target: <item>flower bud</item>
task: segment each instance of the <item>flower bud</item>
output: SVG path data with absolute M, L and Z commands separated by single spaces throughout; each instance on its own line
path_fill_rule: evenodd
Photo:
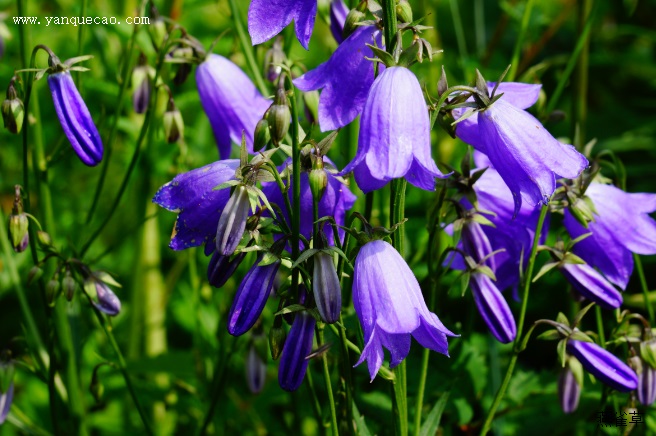
M 279 88 L 276 93 L 276 96 L 274 102 L 268 110 L 267 119 L 270 128 L 271 138 L 274 144 L 277 145 L 283 140 L 289 128 L 291 117 L 291 113 L 285 91 L 283 88 Z
M 216 251 L 213 254 L 208 267 L 208 280 L 211 285 L 217 288 L 221 288 L 232 275 L 243 260 L 247 252 L 242 252 L 235 256 L 231 261 L 231 255 L 222 255 Z
M 218 223 L 216 237 L 216 248 L 218 253 L 227 256 L 232 255 L 240 242 L 244 232 L 248 216 L 251 209 L 248 190 L 245 186 L 239 184 L 235 189 L 222 212 Z
M 396 6 L 396 13 L 398 18 L 400 22 L 405 23 L 411 23 L 413 20 L 413 15 L 411 6 L 407 0 L 398 0 Z
M 104 386 L 98 377 L 93 377 L 91 383 L 89 387 L 89 390 L 96 402 L 99 403 L 104 393 Z
M 643 362 L 641 366 L 641 371 L 638 375 L 638 385 L 636 390 L 638 399 L 643 405 L 648 406 L 652 404 L 656 401 L 656 370 L 649 365 Z
M 24 106 L 22 101 L 18 97 L 12 79 L 6 93 L 7 98 L 3 101 L 1 110 L 4 124 L 4 127 L 12 133 L 16 134 L 20 132 L 23 124 L 24 116 Z
M 490 331 L 496 339 L 502 343 L 510 343 L 516 338 L 516 324 L 512 313 L 504 297 L 492 280 L 485 274 L 474 272 L 470 284 L 473 295 L 479 312 L 483 318 Z
M 332 256 L 325 252 L 319 251 L 314 256 L 313 282 L 312 282 L 314 298 L 320 315 L 323 320 L 328 323 L 334 323 L 339 319 L 341 308 L 341 289 L 339 280 Z
M 28 286 L 40 279 L 40 278 L 43 274 L 43 270 L 38 266 L 33 266 L 28 273 L 27 282 Z
M 349 13 L 349 9 L 343 0 L 332 0 L 330 7 L 330 26 L 331 32 L 334 38 L 338 44 L 342 43 L 344 39 L 343 34 L 343 30 L 345 23 L 347 17 Z
M 282 65 L 286 60 L 286 56 L 283 50 L 282 40 L 279 36 L 274 42 L 273 46 L 267 52 L 265 56 L 266 76 L 269 81 L 273 83 L 277 80 L 282 72 Z
M 28 230 L 29 226 L 29 220 L 23 209 L 22 201 L 20 192 L 21 188 L 18 184 L 15 187 L 15 196 L 11 214 L 9 218 L 9 226 L 8 230 L 9 234 L 9 239 L 15 252 L 24 252 L 29 243 L 29 234 Z
M 148 27 L 148 32 L 153 46 L 157 51 L 161 47 L 167 35 L 166 23 L 160 15 L 158 11 L 151 1 L 150 12 L 150 23 Z
M 9 358 L 10 353 L 7 351 L 3 351 L 2 356 L 0 359 L 0 395 L 8 392 L 13 382 L 15 372 L 15 368 L 13 362 Z
M 656 368 L 656 339 L 649 339 L 651 340 L 644 341 L 640 343 L 640 354 L 643 360 L 649 365 L 653 368 Z
M 342 35 L 343 40 L 347 39 L 357 28 L 359 23 L 365 19 L 365 13 L 357 9 L 352 9 L 348 14 L 344 23 Z
M 96 309 L 110 316 L 115 316 L 121 311 L 121 302 L 108 285 L 99 278 L 100 273 L 96 273 L 85 280 L 84 287 L 85 292 L 91 297 L 92 303 Z
M 37 234 L 37 240 L 42 249 L 46 249 L 51 248 L 53 245 L 51 236 L 46 232 L 38 229 Z
M 569 340 L 567 344 L 567 352 L 577 358 L 584 368 L 587 371 L 596 377 L 601 382 L 621 392 L 628 392 L 637 388 L 638 382 L 638 378 L 635 372 L 619 359 L 609 352 L 598 345 L 593 343 L 574 340 Z
M 257 124 L 255 129 L 254 136 L 253 150 L 256 152 L 266 147 L 270 143 L 271 139 L 271 135 L 269 129 L 269 124 L 266 118 L 262 118 Z
M 163 115 L 163 123 L 165 136 L 167 143 L 175 143 L 184 136 L 184 122 L 181 113 L 176 107 L 172 99 L 169 99 L 169 102 L 167 110 Z
M 62 280 L 62 285 L 65 298 L 69 301 L 72 301 L 76 291 L 77 287 L 77 283 L 71 275 L 69 271 Z
M 283 349 L 279 367 L 279 383 L 282 388 L 287 391 L 294 391 L 298 389 L 303 382 L 309 361 L 305 358 L 311 353 L 316 320 L 308 313 L 304 311 L 297 313 L 289 333 L 289 336 Z
M 14 385 L 15 384 L 11 383 L 8 389 L 5 393 L 0 393 L 0 426 L 4 423 L 8 414 L 13 400 L 14 389 Z
M 59 281 L 59 280 L 53 278 L 47 282 L 45 291 L 46 293 L 46 299 L 50 307 L 54 307 L 56 298 L 58 294 L 61 287 Z
M 145 55 L 142 53 L 139 59 L 139 65 L 132 71 L 133 107 L 135 112 L 140 114 L 146 112 L 149 104 L 151 95 L 153 90 L 152 77 L 154 74 L 154 69 L 148 65 Z
M 274 324 L 270 330 L 269 335 L 269 342 L 271 353 L 273 360 L 277 360 L 282 352 L 286 339 L 287 335 L 285 329 L 281 326 L 283 325 L 277 326 Z
M 253 394 L 257 394 L 263 389 L 266 376 L 266 364 L 262 359 L 258 353 L 255 346 L 251 345 L 248 352 L 246 363 L 246 378 L 249 389 Z
M 578 366 L 579 370 L 582 371 L 581 364 L 575 359 L 570 357 L 568 360 L 568 364 L 561 370 L 558 383 L 558 391 L 561 407 L 564 413 L 569 414 L 573 412 L 577 409 L 581 391 L 581 386 L 571 366 Z

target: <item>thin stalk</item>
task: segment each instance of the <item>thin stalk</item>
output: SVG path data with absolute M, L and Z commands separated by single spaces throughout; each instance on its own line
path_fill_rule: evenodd
M 293 173 L 292 192 L 292 205 L 293 213 L 291 217 L 292 225 L 292 258 L 294 261 L 299 258 L 300 250 L 300 213 L 301 215 L 300 194 L 301 177 L 300 170 L 300 152 L 298 120 L 298 109 L 293 85 L 290 79 L 291 93 L 289 99 L 292 116 L 290 130 L 292 141 L 292 169 Z M 298 283 L 299 271 L 296 267 L 292 272 L 292 295 L 298 296 Z
M 321 356 L 326 389 L 328 396 L 330 411 L 332 431 L 333 436 L 337 436 L 339 433 L 335 403 L 333 393 L 330 377 L 330 374 L 327 357 L 327 353 L 323 353 L 322 358 Z M 318 347 L 321 348 L 324 343 L 324 335 L 323 331 L 324 327 L 323 324 L 321 327 L 317 326 L 317 337 Z
M 634 254 L 634 260 L 638 274 L 641 285 L 642 290 L 645 301 L 645 305 L 648 313 L 650 323 L 653 327 L 655 325 L 655 321 L 654 310 L 652 304 L 650 300 L 650 293 L 646 279 L 641 259 L 639 255 Z
M 250 39 L 246 33 L 235 0 L 229 0 L 229 4 L 235 28 L 242 47 L 242 53 L 244 53 L 247 62 L 251 70 L 256 84 L 262 95 L 267 96 L 268 94 L 268 90 L 263 77 L 261 69 L 259 68 L 254 56 L 253 49 Z
M 511 61 L 511 67 L 506 77 L 506 81 L 513 81 L 516 76 L 518 69 L 521 52 L 521 50 L 529 23 L 534 0 L 527 0 L 521 22 L 520 30 L 516 40 Z
M 606 344 L 602 315 L 602 310 L 600 306 L 596 305 L 595 308 L 595 314 L 597 327 L 597 331 L 599 338 L 600 345 L 605 348 L 605 342 Z
M 519 320 L 517 326 L 517 332 L 513 347 L 513 353 L 506 373 L 503 381 L 488 412 L 488 414 L 480 434 L 483 436 L 487 434 L 490 428 L 496 412 L 503 398 L 510 383 L 519 354 L 521 350 L 522 336 L 528 303 L 529 294 L 540 237 L 548 209 L 548 205 L 542 205 L 541 212 L 538 221 L 532 246 L 526 274 L 524 278 L 524 287 L 522 295 L 522 303 Z
M 84 35 L 87 25 L 79 25 L 78 28 L 78 45 L 77 56 L 81 56 L 83 47 Z M 80 17 L 86 17 L 87 11 L 88 0 L 81 0 L 81 8 Z M 76 83 L 78 91 L 82 92 L 82 72 L 76 72 Z
M 583 39 L 583 45 L 578 60 L 574 77 L 573 117 L 574 121 L 572 128 L 572 138 L 574 138 L 573 144 L 577 149 L 581 150 L 585 144 L 587 113 L 588 79 L 589 69 L 589 51 L 590 39 L 587 37 Z M 592 0 L 576 1 L 577 13 L 577 27 L 580 34 L 585 27 L 586 22 L 590 14 L 592 7 Z
M 450 0 L 449 3 L 452 15 L 453 23 L 456 35 L 457 44 L 462 66 L 464 70 L 467 63 L 469 57 L 466 45 L 465 33 L 460 13 L 459 11 L 458 0 Z
M 318 422 L 322 422 L 322 411 L 314 385 L 311 368 L 308 367 L 306 375 L 307 384 L 311 399 L 313 411 Z
M 353 416 L 353 384 L 351 374 L 351 367 L 345 328 L 343 326 L 343 320 L 340 312 L 340 326 L 338 327 L 340 340 L 340 348 L 342 368 L 342 375 L 344 378 L 345 383 L 346 405 L 346 414 L 349 425 L 349 429 L 352 430 Z
M 117 357 L 119 369 L 124 379 L 129 392 L 134 402 L 143 424 L 145 432 L 149 435 L 153 435 L 154 434 L 147 417 L 145 410 L 141 404 L 132 383 L 126 364 L 124 357 L 113 335 L 112 326 L 107 323 L 101 312 L 94 308 L 96 316 Z

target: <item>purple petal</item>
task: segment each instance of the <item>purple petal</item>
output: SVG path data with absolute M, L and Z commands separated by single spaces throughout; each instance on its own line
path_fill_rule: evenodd
M 340 45 L 343 41 L 343 28 L 347 17 L 350 11 L 349 7 L 341 0 L 332 0 L 330 7 L 330 26 L 331 32 L 334 38 Z
M 313 29 L 317 8 L 317 0 L 252 0 L 248 12 L 248 28 L 253 44 L 256 45 L 265 42 L 278 34 L 293 20 L 295 21 L 295 30 L 297 38 L 303 47 L 307 50 L 309 42 Z
M 643 361 L 642 362 L 642 370 L 638 377 L 637 397 L 642 405 L 649 406 L 656 401 L 656 369 L 652 368 L 650 365 Z
M 313 280 L 312 279 L 313 292 L 318 311 L 321 317 L 326 323 L 335 323 L 339 318 L 341 310 L 341 290 L 340 283 L 334 263 L 331 255 L 325 252 L 318 252 L 314 257 Z
M 282 351 L 279 369 L 279 383 L 282 388 L 287 391 L 294 391 L 298 389 L 303 382 L 309 361 L 306 358 L 310 353 L 312 349 L 314 330 L 316 322 L 313 317 L 306 312 L 299 312 L 296 315 Z
M 474 273 L 470 283 L 472 291 L 478 310 L 494 337 L 502 343 L 510 343 L 515 339 L 516 333 L 516 326 L 514 318 L 510 309 L 506 301 L 491 279 L 487 276 L 479 273 Z
M 217 252 L 223 255 L 231 255 L 233 254 L 242 238 L 248 217 L 251 210 L 248 190 L 242 185 L 236 187 L 222 212 L 217 225 L 216 242 Z
M 572 413 L 577 409 L 581 392 L 581 388 L 569 366 L 566 366 L 560 373 L 558 384 L 558 391 L 561 407 L 564 413 L 568 414 Z
M 503 82 L 499 84 L 495 94 L 496 95 L 504 94 L 501 98 L 519 109 L 527 109 L 532 106 L 537 102 L 542 86 L 541 84 L 529 84 L 518 82 Z M 494 88 L 496 82 L 488 82 L 487 84 L 490 91 Z
M 117 316 L 121 309 L 121 303 L 119 299 L 111 289 L 105 284 L 101 282 L 96 282 L 96 301 L 93 301 L 93 305 L 102 312 L 110 316 Z
M 584 297 L 596 303 L 601 307 L 607 309 L 619 308 L 622 302 L 622 297 L 619 291 L 599 273 L 589 265 L 585 264 L 564 264 L 560 270 L 576 291 Z
M 567 352 L 577 358 L 586 370 L 596 377 L 601 382 L 621 392 L 628 392 L 637 388 L 638 378 L 635 372 L 618 358 L 598 345 L 593 343 L 574 340 L 569 340 L 567 344 Z
M 231 260 L 231 256 L 222 255 L 215 251 L 213 254 L 208 266 L 207 274 L 210 285 L 217 288 L 221 288 L 234 273 L 245 257 L 246 253 L 242 251 Z M 209 244 L 207 245 L 214 246 L 213 244 Z

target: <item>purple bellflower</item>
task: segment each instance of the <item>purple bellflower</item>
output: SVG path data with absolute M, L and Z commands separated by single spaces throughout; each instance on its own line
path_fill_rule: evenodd
M 248 30 L 254 46 L 263 43 L 280 33 L 293 19 L 295 23 L 295 31 L 297 38 L 302 46 L 307 50 L 313 29 L 317 10 L 317 0 L 252 0 L 249 7 L 248 14 Z
M 622 296 L 618 290 L 598 272 L 594 268 L 587 264 L 576 264 L 566 263 L 560 266 L 560 271 L 580 295 L 597 304 L 601 307 L 607 309 L 619 308 L 623 301 Z
M 480 151 L 486 154 L 494 167 L 512 192 L 515 207 L 514 214 L 518 213 L 524 200 L 531 206 L 547 203 L 556 188 L 556 178 L 576 178 L 588 165 L 588 160 L 572 146 L 561 143 L 552 136 L 535 117 L 524 110 L 536 98 L 535 85 L 524 85 L 517 83 L 501 84 L 496 93 L 504 93 L 502 97 L 464 122 L 458 123 L 456 127 L 456 135 Z
M 278 271 L 280 264 L 279 259 L 265 266 L 260 266 L 263 257 L 260 257 L 257 262 L 253 265 L 244 278 L 237 291 L 228 315 L 228 332 L 234 336 L 239 336 L 247 332 L 256 322 L 263 310 L 274 284 L 274 280 Z
M 211 246 L 217 231 L 219 219 L 230 197 L 230 189 L 213 190 L 215 187 L 234 178 L 236 170 L 239 166 L 239 159 L 219 161 L 179 175 L 159 189 L 152 201 L 170 211 L 178 212 L 178 216 L 172 238 L 169 245 L 173 250 L 180 250 L 209 243 Z
M 362 112 L 370 89 L 374 81 L 374 64 L 364 57 L 374 57 L 372 50 L 366 44 L 375 41 L 381 47 L 382 41 L 381 32 L 374 26 L 364 26 L 358 28 L 345 40 L 339 46 L 328 61 L 294 80 L 294 85 L 305 92 L 315 90 L 322 89 L 318 108 L 320 126 L 322 131 L 328 131 L 337 129 L 350 123 Z M 421 104 L 424 105 L 422 92 Z
M 306 373 L 309 360 L 305 358 L 311 353 L 316 320 L 308 313 L 303 311 L 296 314 L 283 348 L 279 368 L 279 385 L 286 391 L 294 391 L 298 389 L 302 383 Z
M 585 342 L 574 340 L 569 340 L 567 344 L 567 352 L 578 359 L 584 369 L 593 375 L 601 382 L 621 392 L 628 392 L 637 388 L 638 384 L 638 377 L 632 369 L 615 356 L 595 343 Z
M 11 382 L 6 392 L 0 392 L 0 426 L 4 423 L 10 410 L 13 399 L 14 391 L 14 384 L 15 383 Z
M 249 389 L 251 393 L 256 394 L 262 391 L 266 377 L 266 364 L 259 355 L 254 345 L 250 345 L 246 361 L 246 378 Z
M 345 22 L 350 10 L 346 4 L 341 0 L 332 0 L 330 7 L 330 26 L 331 32 L 334 38 L 339 45 L 344 41 L 343 34 L 343 30 Z
M 385 69 L 375 80 L 368 94 L 362 114 L 357 153 L 354 159 L 348 164 L 343 173 L 353 171 L 358 185 L 365 193 L 382 188 L 390 180 L 403 177 L 410 183 L 424 190 L 434 190 L 436 177 L 443 178 L 447 177 L 439 171 L 431 156 L 430 125 L 428 112 L 421 87 L 415 75 L 405 67 L 391 67 Z
M 64 132 L 76 153 L 83 163 L 89 166 L 96 166 L 103 158 L 103 146 L 101 138 L 85 103 L 77 89 L 69 71 L 63 71 L 48 75 L 48 81 L 56 112 Z
M 478 310 L 493 336 L 501 343 L 510 343 L 516 338 L 516 324 L 513 315 L 507 302 L 492 279 L 485 274 L 473 272 L 470 283 L 473 296 Z
M 567 414 L 573 413 L 578 407 L 581 391 L 581 387 L 576 379 L 576 376 L 567 364 L 561 371 L 558 382 L 558 391 L 561 407 L 564 413 Z
M 447 336 L 456 336 L 445 327 L 434 313 L 430 312 L 425 303 L 417 280 L 401 255 L 387 242 L 380 240 L 374 240 L 362 246 L 355 260 L 353 284 L 353 296 L 354 306 L 363 328 L 365 345 L 357 366 L 366 360 L 372 381 L 382 364 L 384 355 L 383 346 L 391 352 L 390 368 L 398 365 L 409 353 L 412 335 L 424 347 L 448 356 Z
M 642 193 L 627 193 L 613 186 L 599 183 L 591 183 L 586 191 L 586 195 L 593 201 L 596 211 L 595 220 L 589 223 L 587 229 L 577 222 L 569 212 L 565 213 L 564 223 L 572 238 L 576 238 L 584 234 L 591 233 L 593 234 L 574 245 L 574 252 L 590 265 L 599 269 L 608 280 L 622 289 L 626 288 L 633 269 L 633 260 L 632 253 L 647 255 L 656 254 L 656 221 L 647 214 L 656 211 L 656 194 Z
M 265 99 L 245 73 L 236 65 L 226 58 L 215 54 L 210 54 L 205 61 L 198 66 L 196 73 L 196 79 L 199 96 L 204 110 L 210 121 L 221 159 L 227 159 L 230 155 L 232 143 L 241 143 L 242 133 L 245 135 L 248 152 L 253 152 L 253 135 L 257 124 L 271 104 L 270 100 Z
M 108 285 L 98 280 L 95 280 L 96 301 L 93 301 L 93 305 L 100 311 L 110 316 L 117 316 L 121 309 L 121 303 L 119 299 Z

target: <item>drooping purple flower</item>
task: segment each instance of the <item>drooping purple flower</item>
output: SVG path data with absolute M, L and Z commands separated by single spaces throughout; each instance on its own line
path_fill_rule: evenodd
M 436 177 L 442 178 L 447 177 L 440 172 L 431 156 L 430 127 L 429 117 L 422 91 L 416 76 L 405 67 L 391 67 L 384 70 L 375 80 L 370 90 L 362 113 L 357 154 L 342 172 L 353 171 L 359 187 L 365 192 L 379 189 L 392 179 L 405 177 L 408 182 L 422 189 L 434 190 Z
M 269 107 L 272 102 L 263 97 L 249 78 L 239 67 L 226 58 L 215 54 L 210 54 L 205 61 L 198 66 L 196 73 L 196 79 L 199 96 L 204 110 L 210 121 L 221 159 L 227 159 L 230 155 L 232 143 L 241 144 L 242 132 L 245 136 L 248 151 L 253 153 L 253 135 L 258 122 Z
M 643 360 L 642 362 L 642 370 L 638 377 L 638 384 L 636 392 L 638 399 L 643 405 L 648 406 L 652 404 L 656 401 L 656 370 Z
M 221 288 L 229 279 L 244 259 L 246 252 L 241 252 L 233 257 L 229 255 L 228 256 L 220 254 L 215 250 L 210 260 L 207 273 L 209 284 L 217 288 Z
M 306 358 L 310 353 L 312 349 L 314 330 L 316 322 L 314 318 L 307 312 L 297 312 L 282 351 L 279 369 L 279 384 L 285 391 L 296 391 L 300 386 L 305 376 L 309 362 Z
M 317 0 L 252 0 L 249 7 L 248 14 L 248 30 L 254 46 L 263 43 L 280 33 L 293 19 L 295 23 L 295 31 L 297 38 L 302 46 L 307 50 L 310 38 L 313 30 L 317 9 Z
M 363 245 L 355 260 L 353 283 L 353 296 L 354 306 L 363 328 L 365 345 L 357 365 L 367 361 L 371 379 L 375 377 L 383 361 L 383 346 L 391 352 L 390 368 L 397 365 L 409 354 L 412 335 L 424 347 L 448 356 L 447 336 L 456 336 L 445 327 L 434 313 L 430 312 L 425 303 L 417 280 L 403 258 L 389 243 L 379 240 L 374 240 Z
M 656 254 L 656 221 L 647 214 L 656 211 L 656 194 L 640 193 L 627 193 L 614 186 L 598 183 L 591 183 L 586 191 L 586 195 L 593 201 L 596 211 L 595 220 L 589 223 L 589 229 L 585 228 L 566 210 L 564 223 L 572 238 L 576 238 L 584 234 L 591 233 L 593 234 L 574 245 L 574 252 L 582 258 L 590 265 L 599 269 L 609 281 L 623 289 L 627 286 L 633 267 L 632 252 L 645 255 Z
M 576 178 L 588 165 L 588 160 L 571 145 L 561 143 L 552 136 L 535 117 L 522 109 L 535 96 L 535 91 L 524 87 L 519 84 L 509 84 L 497 93 L 504 92 L 504 96 L 471 118 L 469 123 L 463 122 L 456 125 L 456 135 L 487 155 L 493 165 L 512 192 L 516 213 L 520 210 L 523 200 L 533 206 L 546 203 L 554 192 L 557 177 Z
M 577 408 L 579 403 L 581 388 L 573 372 L 567 364 L 561 371 L 558 383 L 558 391 L 561 407 L 564 413 L 567 414 L 573 413 Z
M 343 30 L 345 22 L 350 10 L 346 4 L 341 0 L 332 0 L 330 7 L 330 26 L 331 32 L 334 38 L 339 45 L 344 41 L 343 34 Z
M 598 272 L 588 264 L 566 264 L 559 267 L 561 272 L 579 294 L 591 301 L 595 302 L 601 307 L 607 309 L 619 308 L 623 301 L 622 296 L 618 290 Z
M 584 368 L 587 371 L 596 377 L 601 382 L 621 392 L 628 392 L 637 388 L 638 382 L 638 377 L 634 371 L 627 365 L 615 356 L 595 343 L 585 342 L 574 340 L 569 340 L 567 344 L 567 352 L 577 358 Z
M 313 256 L 314 262 L 312 286 L 314 298 L 317 305 L 318 312 L 323 320 L 328 323 L 335 323 L 339 318 L 341 310 L 341 290 L 340 283 L 334 263 L 333 258 L 329 253 L 319 251 Z
M 362 112 L 370 89 L 374 81 L 374 64 L 364 57 L 374 57 L 372 50 L 365 44 L 372 43 L 375 39 L 378 45 L 382 45 L 381 32 L 374 26 L 364 26 L 359 28 L 354 32 L 338 47 L 329 60 L 294 80 L 294 85 L 303 91 L 322 90 L 319 103 L 319 122 L 322 131 L 328 131 L 337 129 L 350 123 Z M 421 104 L 424 105 L 422 94 Z
M 95 280 L 96 299 L 91 301 L 95 307 L 102 312 L 110 316 L 117 316 L 121 309 L 121 303 L 119 299 L 108 285 L 99 280 Z
M 217 225 L 216 242 L 216 248 L 218 253 L 225 255 L 229 255 L 233 254 L 242 238 L 246 226 L 246 222 L 250 212 L 251 208 L 247 187 L 239 185 L 234 190 L 221 214 Z
M 0 425 L 2 425 L 6 419 L 12 404 L 14 392 L 14 384 L 15 383 L 11 382 L 6 392 L 0 392 Z
M 69 71 L 64 71 L 48 75 L 48 81 L 56 112 L 64 132 L 76 153 L 83 163 L 89 166 L 96 166 L 103 158 L 103 146 L 101 138 L 85 103 L 77 89 Z
M 173 180 L 160 188 L 152 201 L 168 210 L 179 213 L 175 226 L 175 230 L 169 245 L 173 250 L 180 250 L 212 242 L 216 234 L 220 216 L 230 197 L 230 189 L 213 190 L 214 188 L 234 178 L 235 172 L 239 165 L 239 160 L 222 160 L 176 176 Z
M 256 394 L 262 391 L 266 377 L 266 364 L 259 355 L 255 346 L 251 345 L 247 354 L 246 367 L 246 378 L 249 389 L 252 393 Z
M 516 338 L 516 324 L 512 312 L 505 299 L 490 277 L 480 273 L 472 273 L 470 284 L 473 296 L 479 312 L 483 318 L 490 331 L 495 338 L 502 343 L 510 343 Z
M 260 266 L 261 258 L 253 265 L 244 278 L 237 291 L 228 315 L 228 331 L 231 335 L 236 336 L 242 335 L 250 329 L 255 323 L 259 317 L 265 305 L 274 284 L 274 280 L 281 262 L 277 260 L 267 265 Z

